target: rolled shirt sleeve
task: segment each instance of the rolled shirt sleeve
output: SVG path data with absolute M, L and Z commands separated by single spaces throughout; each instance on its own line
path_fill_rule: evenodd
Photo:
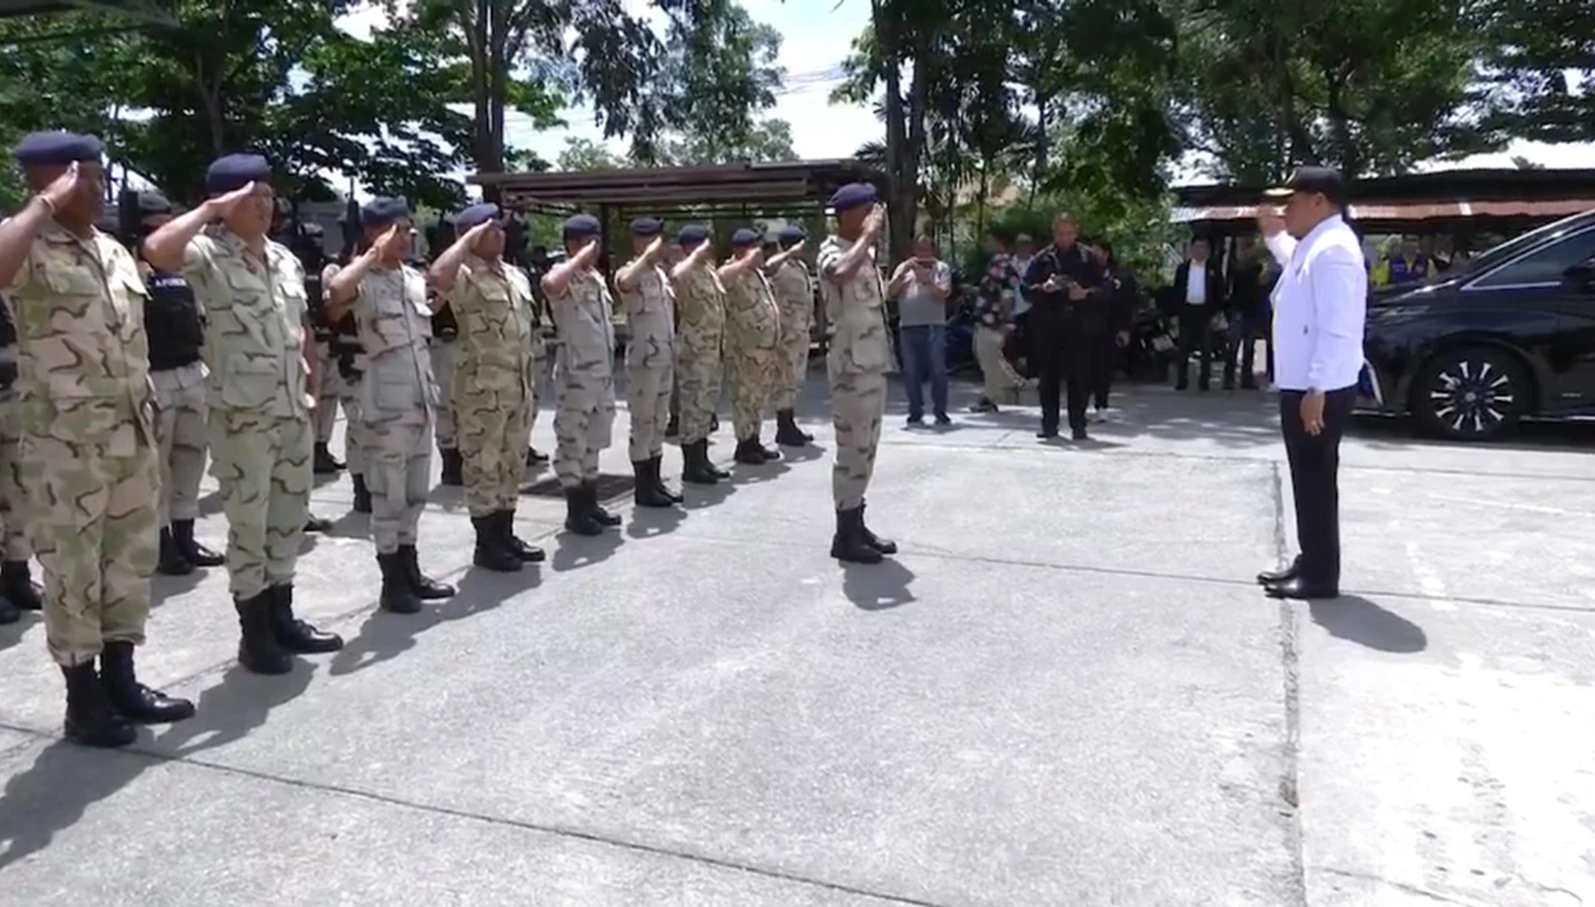
M 1368 289 L 1368 276 L 1362 265 L 1349 250 L 1331 246 L 1315 256 L 1310 271 L 1312 318 L 1316 328 L 1314 345 L 1309 359 L 1308 388 L 1321 391 L 1335 390 L 1347 383 L 1343 378 L 1349 373 L 1353 380 L 1362 363 L 1362 348 Z

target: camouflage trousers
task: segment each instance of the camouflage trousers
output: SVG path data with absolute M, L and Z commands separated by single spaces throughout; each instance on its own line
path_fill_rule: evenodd
M 435 421 L 435 438 L 438 449 L 451 450 L 456 448 L 457 436 L 453 402 L 453 391 L 456 368 L 456 341 L 446 341 L 434 338 L 429 348 L 433 376 L 439 390 L 439 401 Z
M 781 332 L 777 356 L 779 360 L 771 404 L 777 411 L 795 409 L 796 395 L 806 380 L 811 343 L 810 330 L 811 316 L 802 308 L 784 309 L 781 313 Z
M 57 664 L 71 666 L 89 662 L 99 654 L 105 640 L 142 644 L 150 603 L 150 580 L 159 553 L 155 498 L 159 491 L 159 469 L 154 441 L 132 424 L 125 424 L 110 436 L 121 435 L 122 442 L 69 442 L 51 436 L 30 434 L 23 438 L 24 473 L 30 490 L 28 513 L 30 539 L 42 570 L 45 595 L 44 619 L 48 651 Z
M 156 412 L 155 427 L 160 469 L 161 493 L 157 496 L 158 526 L 167 526 L 173 520 L 193 520 L 198 518 L 199 489 L 204 470 L 207 448 L 205 367 L 200 361 L 174 369 L 154 371 L 150 373 L 155 390 Z
M 887 377 L 883 374 L 844 371 L 838 367 L 837 354 L 834 348 L 828 360 L 828 372 L 833 411 L 836 451 L 832 477 L 833 496 L 837 509 L 852 509 L 862 505 L 874 468 L 887 399 Z
M 21 429 L 22 415 L 17 389 L 13 387 L 0 392 L 0 557 L 7 561 L 26 561 L 32 552 L 27 539 L 25 484 L 21 449 Z
M 599 478 L 599 455 L 611 443 L 615 406 L 613 379 L 609 374 L 600 376 L 573 373 L 561 368 L 556 370 L 556 407 L 554 423 L 557 445 L 554 460 L 554 469 L 562 487 L 573 488 L 585 481 L 595 481 Z
M 401 545 L 416 545 L 418 523 L 428 497 L 431 475 L 431 450 L 434 425 L 430 415 L 425 409 L 391 418 L 366 420 L 362 436 L 365 446 L 363 458 L 368 470 L 364 477 L 372 498 L 371 532 L 378 554 L 392 554 Z
M 732 420 L 736 436 L 740 441 L 755 437 L 759 434 L 763 420 L 770 414 L 770 403 L 773 387 L 778 375 L 777 368 L 784 361 L 776 348 L 756 348 L 728 350 L 726 361 L 727 377 L 731 383 L 732 399 Z
M 465 502 L 471 517 L 484 517 L 498 511 L 515 509 L 524 476 L 531 394 L 521 390 L 497 392 L 456 388 L 455 410 L 458 449 L 461 455 Z
M 627 398 L 630 421 L 629 456 L 634 463 L 662 454 L 669 417 L 674 368 L 668 361 L 663 367 L 627 364 Z
M 684 333 L 678 342 L 676 376 L 679 395 L 679 439 L 684 444 L 695 443 L 708 437 L 719 402 L 722 380 L 722 361 L 718 338 L 711 342 L 695 341 Z
M 363 475 L 361 427 L 359 412 L 360 397 L 359 380 L 346 379 L 338 370 L 336 363 L 324 360 L 320 390 L 314 415 L 316 443 L 327 444 L 332 437 L 338 409 L 341 404 L 346 422 L 346 436 L 344 442 L 344 453 L 350 475 Z
M 267 416 L 249 411 L 213 410 L 207 415 L 213 474 L 218 481 L 223 507 L 229 526 L 226 556 L 232 595 L 250 599 L 270 587 L 292 583 L 308 514 L 311 483 L 313 433 L 308 419 Z

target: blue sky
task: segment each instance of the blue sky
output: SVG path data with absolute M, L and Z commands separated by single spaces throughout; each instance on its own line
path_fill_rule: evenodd
M 741 0 L 753 18 L 776 28 L 784 36 L 779 62 L 793 83 L 767 114 L 787 120 L 792 127 L 794 149 L 803 160 L 849 157 L 862 144 L 882 138 L 883 127 L 868 108 L 857 105 L 831 105 L 828 98 L 837 81 L 815 78 L 839 65 L 849 52 L 851 40 L 866 26 L 869 16 L 869 0 Z M 1468 167 L 1512 167 L 1511 157 L 1518 155 L 1552 168 L 1595 167 L 1595 146 L 1516 142 L 1504 152 L 1426 166 L 1420 169 L 1450 169 Z M 513 146 L 529 148 L 551 162 L 565 146 L 567 136 L 600 140 L 601 132 L 593 123 L 590 109 L 576 108 L 564 115 L 571 127 L 537 132 L 524 120 L 507 125 L 507 139 Z M 345 18 L 344 28 L 361 36 L 384 19 L 380 9 L 370 8 Z M 625 0 L 628 6 L 645 15 L 655 15 L 647 0 Z M 616 152 L 625 151 L 624 139 L 610 142 Z M 1181 183 L 1193 178 L 1183 173 Z

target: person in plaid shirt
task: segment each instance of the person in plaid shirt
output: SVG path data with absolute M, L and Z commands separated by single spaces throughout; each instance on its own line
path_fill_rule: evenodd
M 984 377 L 984 392 L 981 400 L 970 408 L 971 412 L 998 412 L 998 400 L 1011 402 L 1020 381 L 1003 356 L 1004 342 L 1013 329 L 1015 290 L 1019 277 L 1012 256 L 1008 253 L 1006 239 L 994 230 L 987 233 L 986 244 L 989 260 L 979 283 L 976 311 L 977 323 L 974 341 L 975 352 Z

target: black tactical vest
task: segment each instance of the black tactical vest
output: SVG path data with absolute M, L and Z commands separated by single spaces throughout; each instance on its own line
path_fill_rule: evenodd
M 153 270 L 146 279 L 149 295 L 145 310 L 145 320 L 149 343 L 149 358 L 151 371 L 169 370 L 192 364 L 200 359 L 203 340 L 203 327 L 198 305 L 191 287 L 182 275 Z

